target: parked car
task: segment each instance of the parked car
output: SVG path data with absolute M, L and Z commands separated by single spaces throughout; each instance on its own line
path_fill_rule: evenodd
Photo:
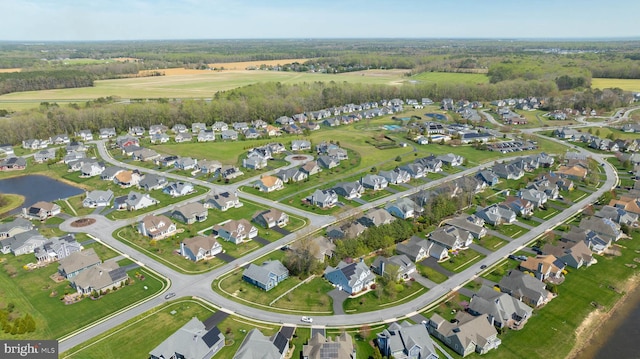
M 301 321 L 307 323 L 311 323 L 313 322 L 313 318 L 311 317 L 303 316 L 301 319 Z

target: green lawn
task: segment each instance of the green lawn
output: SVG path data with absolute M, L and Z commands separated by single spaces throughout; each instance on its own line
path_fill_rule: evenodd
M 448 278 L 447 276 L 437 271 L 430 267 L 422 265 L 418 263 L 419 264 L 416 264 L 417 269 L 421 275 L 436 283 L 441 283 L 447 280 Z
M 5 193 L 6 194 L 2 194 L 3 199 L 6 203 L 1 206 L 0 207 L 0 216 L 16 208 L 17 208 L 23 204 L 24 200 L 24 196 L 19 195 L 15 194 L 11 194 Z
M 525 234 L 528 230 L 524 228 L 517 225 L 518 224 L 504 225 L 505 224 L 495 227 L 496 231 L 511 238 L 517 238 Z M 518 218 L 519 221 L 523 218 Z
M 533 227 L 537 227 L 540 223 L 536 221 L 529 218 L 524 217 L 521 217 L 517 218 L 517 221 L 528 225 Z M 513 225 L 516 226 L 517 226 L 517 224 Z M 519 227 L 522 228 L 524 227 Z
M 143 209 L 134 211 L 114 211 L 109 213 L 106 217 L 113 220 L 126 219 L 134 217 L 162 208 L 166 207 L 171 205 L 203 194 L 209 191 L 208 188 L 201 186 L 195 186 L 194 192 L 185 196 L 177 197 L 173 197 L 158 190 L 149 192 L 151 197 L 159 201 L 159 203 Z M 137 191 L 137 189 L 127 189 L 127 194 L 130 190 Z
M 349 298 L 344 302 L 343 306 L 345 313 L 349 314 L 367 312 L 379 310 L 406 302 L 410 301 L 425 293 L 428 289 L 413 281 L 408 281 L 403 283 L 390 282 L 387 286 L 395 286 L 388 291 L 382 284 L 376 282 L 376 289 L 372 290 L 365 294 L 354 298 Z
M 73 348 L 62 354 L 60 358 L 103 359 L 137 357 L 144 357 L 159 344 L 194 317 L 204 321 L 216 311 L 207 304 L 193 299 L 182 298 L 145 313 L 118 326 L 90 341 Z M 229 316 L 217 326 L 225 336 L 225 345 L 214 358 L 231 358 L 235 354 L 246 335 L 252 329 L 257 328 L 265 335 L 269 336 L 275 334 L 280 327 L 260 322 L 254 322 L 248 319 L 233 316 Z M 306 341 L 304 328 L 297 329 L 298 336 Z
M 508 242 L 504 240 L 494 236 L 489 235 L 477 240 L 478 244 L 483 247 L 491 251 L 494 251 L 500 248 L 508 243 Z
M 424 72 L 411 76 L 411 79 L 416 81 L 428 83 L 445 84 L 455 83 L 460 84 L 487 84 L 489 81 L 487 74 L 464 73 L 436 72 Z
M 509 272 L 509 270 L 517 268 L 520 262 L 520 261 L 509 259 L 507 259 L 497 263 L 495 266 L 491 267 L 490 271 L 486 272 L 482 277 L 497 283 L 501 280 L 503 276 Z
M 86 298 L 74 304 L 66 305 L 59 298 L 65 294 L 74 292 L 67 281 L 57 283 L 48 277 L 57 271 L 57 263 L 53 263 L 47 266 L 30 271 L 23 269 L 24 264 L 35 261 L 32 255 L 27 255 L 16 257 L 9 255 L 1 255 L 0 259 L 4 259 L 0 273 L 0 302 L 2 306 L 12 303 L 16 306 L 15 315 L 21 316 L 25 313 L 29 313 L 36 320 L 36 332 L 27 334 L 13 336 L 0 332 L 0 338 L 9 339 L 24 339 L 28 338 L 57 339 L 69 334 L 106 316 L 162 290 L 165 284 L 151 273 L 141 269 L 130 271 L 129 276 L 134 279 L 132 284 L 110 293 L 95 301 Z M 145 280 L 141 281 L 134 276 L 137 271 L 145 275 Z
M 448 260 L 440 263 L 441 266 L 446 269 L 453 272 L 460 272 L 467 268 L 473 264 L 479 261 L 486 256 L 472 249 L 460 250 L 457 255 L 451 254 L 451 258 Z
M 292 358 L 296 359 L 301 358 L 303 345 L 308 343 L 311 333 L 311 328 L 305 327 L 298 327 L 295 331 L 293 338 L 290 343 L 290 345 L 293 351 Z
M 566 201 L 567 200 L 574 202 L 578 202 L 582 199 L 588 195 L 588 193 L 578 189 L 576 189 L 572 191 L 563 191 L 562 195 Z
M 553 208 L 547 205 L 547 209 L 536 209 L 534 213 L 534 216 L 541 219 L 546 220 L 547 220 L 562 212 L 560 210 Z

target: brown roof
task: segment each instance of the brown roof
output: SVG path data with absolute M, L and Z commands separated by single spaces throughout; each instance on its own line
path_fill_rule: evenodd
M 53 209 L 54 205 L 54 204 L 50 202 L 40 201 L 30 206 L 33 208 L 37 208 L 42 209 L 46 211 L 50 211 Z
M 269 176 L 271 175 L 267 176 L 263 176 L 261 179 L 262 184 L 267 187 L 273 187 L 280 179 L 274 176 Z
M 535 257 L 529 257 L 524 261 L 520 263 L 521 267 L 534 272 L 538 272 L 545 273 L 549 272 L 557 273 L 560 269 L 553 263 L 558 259 L 553 255 L 539 255 Z M 540 265 L 541 269 L 539 270 Z
M 192 253 L 197 253 L 200 248 L 207 249 L 209 250 L 214 247 L 217 242 L 215 238 L 210 236 L 195 236 L 197 237 L 187 238 L 183 240 L 184 245 L 192 251 Z
M 121 183 L 127 183 L 131 182 L 133 173 L 133 171 L 122 171 L 117 174 L 116 174 L 115 178 Z
M 569 176 L 579 177 L 582 178 L 586 177 L 587 173 L 587 169 L 581 166 L 580 166 L 575 165 L 570 167 L 568 166 L 561 166 L 558 168 L 556 172 L 562 174 Z
M 102 262 L 99 258 L 92 247 L 91 248 L 77 252 L 75 252 L 64 258 L 59 261 L 59 269 L 64 270 L 67 274 L 72 273 L 76 271 L 91 265 Z

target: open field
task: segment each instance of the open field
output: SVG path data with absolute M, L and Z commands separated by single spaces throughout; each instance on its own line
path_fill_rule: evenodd
M 21 72 L 22 69 L 20 68 L 3 68 L 5 69 L 0 69 L 0 73 L 8 73 L 17 72 Z
M 244 70 L 248 67 L 252 67 L 253 66 L 258 67 L 262 65 L 273 66 L 288 64 L 298 62 L 298 63 L 303 63 L 312 59 L 281 59 L 279 60 L 268 60 L 246 61 L 241 62 L 219 63 L 212 63 L 208 64 L 209 67 L 214 68 L 220 68 L 222 67 L 226 70 Z
M 591 87 L 600 89 L 609 88 L 619 88 L 626 91 L 640 91 L 640 80 L 636 79 L 621 79 L 599 78 L 593 78 Z
M 434 83 L 441 84 L 439 83 L 468 84 L 489 84 L 489 77 L 485 74 L 463 73 L 434 72 L 423 72 L 410 77 L 411 80 L 428 83 Z
M 261 82 L 299 83 L 320 81 L 325 83 L 330 81 L 375 84 L 399 84 L 406 80 L 403 76 L 404 71 L 392 70 L 374 70 L 337 74 L 304 73 L 290 72 L 238 70 L 226 71 L 216 71 L 195 70 L 197 74 L 178 74 L 171 76 L 162 76 L 95 81 L 95 87 L 19 92 L 0 96 L 0 108 L 13 109 L 14 105 L 24 108 L 24 103 L 30 103 L 34 107 L 38 106 L 42 101 L 67 103 L 82 102 L 101 97 L 116 96 L 125 99 L 152 98 L 211 98 L 216 92 L 228 90 Z M 171 70 L 178 73 L 181 69 Z
M 36 320 L 36 332 L 12 336 L 4 332 L 0 333 L 0 338 L 22 339 L 27 338 L 57 339 L 142 299 L 152 295 L 163 289 L 165 284 L 150 273 L 142 269 L 129 271 L 129 275 L 133 280 L 133 284 L 127 285 L 96 300 L 86 298 L 74 304 L 66 305 L 60 299 L 64 294 L 74 292 L 66 280 L 59 283 L 54 282 L 49 276 L 57 271 L 57 263 L 33 270 L 24 270 L 23 265 L 36 261 L 32 255 L 14 256 L 9 254 L 0 256 L 3 261 L 0 270 L 0 305 L 5 306 L 12 302 L 15 306 L 14 315 L 21 316 L 25 313 L 29 313 Z M 109 253 L 98 250 L 98 243 L 90 246 L 107 257 Z M 144 275 L 146 279 L 142 282 L 134 275 L 138 272 Z
M 24 201 L 24 196 L 19 195 L 15 194 L 10 194 L 6 193 L 1 195 L 6 202 L 5 204 L 0 206 L 0 217 L 4 214 L 22 205 Z

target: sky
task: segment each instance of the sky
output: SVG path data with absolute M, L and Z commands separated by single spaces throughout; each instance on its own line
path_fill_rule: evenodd
M 0 24 L 0 40 L 19 41 L 75 41 L 184 39 L 341 38 L 497 38 L 501 39 L 640 38 L 640 28 L 637 24 L 640 12 L 640 0 L 619 0 L 614 2 L 589 0 L 387 0 L 149 0 L 0 0 L 0 11 L 3 15 Z

